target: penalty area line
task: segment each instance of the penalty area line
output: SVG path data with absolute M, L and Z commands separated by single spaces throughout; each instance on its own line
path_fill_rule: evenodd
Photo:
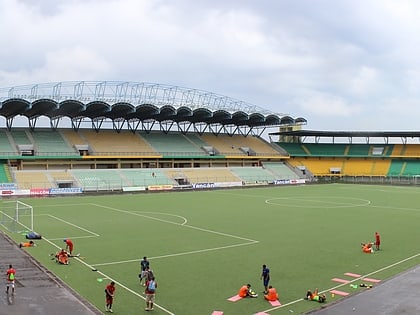
M 140 298 L 144 300 L 145 300 L 145 297 L 131 289 L 117 280 L 109 276 L 102 272 L 97 270 L 96 266 L 87 263 L 81 259 L 77 257 L 71 257 L 87 267 L 91 270 L 96 272 L 102 276 L 103 277 L 115 282 L 118 286 L 122 288 Z M 167 314 L 171 315 L 175 315 L 174 313 L 163 307 L 158 304 L 154 303 L 154 307 L 158 308 Z M 43 240 L 44 240 L 54 247 L 58 249 L 60 249 L 60 247 L 58 246 L 50 240 L 44 237 L 43 236 Z
M 177 253 L 159 256 L 151 257 L 147 257 L 150 259 L 156 259 L 172 257 L 201 253 L 219 250 L 237 247 L 251 245 L 258 243 L 260 242 L 258 241 L 254 241 L 252 242 L 229 245 L 219 247 L 204 249 L 192 251 Z M 94 264 L 96 266 L 102 266 L 118 264 L 129 263 L 133 262 L 137 262 L 141 259 L 137 258 L 139 259 L 135 259 L 120 261 L 118 261 L 106 263 L 102 263 Z

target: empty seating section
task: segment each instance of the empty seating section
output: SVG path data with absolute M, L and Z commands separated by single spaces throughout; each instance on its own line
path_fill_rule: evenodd
M 49 171 L 48 173 L 53 181 L 56 182 L 64 181 L 69 182 L 74 182 L 75 180 L 74 178 L 69 171 Z
M 10 133 L 12 136 L 16 145 L 32 145 L 32 143 L 28 137 L 28 136 L 25 130 L 11 130 Z
M 392 152 L 391 157 L 394 156 L 401 156 L 403 155 L 404 145 L 400 144 L 395 144 L 393 149 Z
M 420 155 L 420 144 L 410 144 L 406 145 L 402 145 L 401 155 L 403 156 L 410 157 L 419 157 Z
M 123 131 L 119 133 L 113 130 L 102 130 L 98 132 L 91 130 L 83 130 L 79 131 L 81 138 L 86 140 L 90 148 L 90 154 L 95 155 L 156 155 L 156 151 L 137 134 L 127 131 Z
M 188 141 L 192 142 L 195 146 L 200 148 L 204 146 L 208 146 L 208 144 L 202 139 L 197 135 L 195 134 L 186 134 L 185 137 Z
M 397 144 L 291 143 L 278 142 L 273 145 L 258 137 L 250 136 L 205 133 L 201 135 L 194 133 L 185 134 L 172 132 L 166 134 L 160 131 L 140 132 L 105 130 L 96 131 L 89 129 L 65 129 L 60 131 L 40 129 L 30 131 L 23 128 L 18 128 L 11 130 L 0 130 L 0 156 L 4 156 L 2 162 L 8 159 L 15 170 L 11 178 L 7 164 L 0 164 L 0 184 L 14 181 L 19 189 L 67 187 L 82 187 L 84 191 L 120 190 L 124 187 L 146 187 L 156 185 L 184 185 L 189 184 L 235 182 L 249 184 L 267 184 L 277 180 L 288 179 L 292 180 L 311 175 L 322 176 L 420 176 L 420 144 Z M 75 161 L 62 163 L 52 156 Z M 83 162 L 80 156 L 87 149 L 90 157 L 83 156 Z M 25 154 L 33 149 L 36 158 Z M 286 159 L 282 158 L 285 150 L 289 154 Z M 262 158 L 251 161 L 254 155 Z M 9 157 L 22 154 L 18 159 Z M 147 166 L 163 168 L 139 168 Z M 40 166 L 44 159 L 46 167 Z M 120 167 L 140 167 L 138 168 L 118 168 Z M 217 151 L 214 155 L 211 146 Z M 249 165 L 260 165 L 264 163 L 262 167 Z M 166 168 L 176 166 L 181 168 Z
M 372 175 L 373 170 L 374 160 L 372 159 L 365 160 L 359 159 L 353 159 L 349 160 L 345 160 L 344 163 L 343 169 L 341 170 L 341 174 L 351 176 L 368 176 Z
M 389 159 L 385 160 L 381 159 L 376 159 L 373 161 L 372 174 L 370 175 L 377 176 L 387 176 L 391 164 L 391 160 Z
M 17 183 L 19 189 L 24 189 L 45 188 L 51 188 L 56 187 L 50 180 L 46 172 L 42 171 L 14 171 L 15 182 Z
M 17 153 L 17 149 L 13 147 L 9 140 L 8 136 L 7 131 L 3 130 L 0 130 L 0 155 L 5 155 L 7 156 L 12 155 L 16 155 Z
M 68 129 L 66 130 L 62 130 L 61 132 L 63 136 L 73 147 L 76 145 L 88 145 L 87 141 L 86 140 L 82 138 L 81 133 L 72 129 Z
M 253 183 L 268 183 L 272 182 L 276 179 L 277 179 L 275 175 L 269 171 L 260 167 L 231 167 L 230 170 L 244 182 L 248 184 Z
M 212 134 L 204 134 L 200 136 L 203 140 L 218 151 L 220 155 L 247 155 L 246 153 L 240 150 L 240 145 L 239 147 L 233 138 L 229 136 L 224 134 L 220 134 L 216 136 Z
M 342 170 L 344 167 L 344 160 L 345 159 L 341 160 L 330 158 L 316 159 L 293 159 L 289 160 L 290 164 L 296 167 L 303 166 L 310 171 L 313 175 L 318 176 L 322 176 L 331 175 L 331 169 L 338 169 Z
M 10 182 L 9 171 L 8 173 L 7 166 L 8 168 L 7 164 L 0 164 L 0 183 L 6 183 Z
M 323 176 L 335 174 L 335 175 L 356 176 L 386 176 L 390 168 L 391 160 L 373 159 L 362 159 L 358 158 L 346 159 L 327 159 L 329 158 L 321 159 L 309 158 L 307 159 L 292 159 L 288 162 L 295 167 L 301 167 L 303 166 L 316 176 Z
M 276 143 L 281 147 L 288 152 L 290 156 L 318 156 L 322 157 L 327 156 L 334 156 L 341 157 L 345 156 L 352 157 L 385 157 L 393 155 L 401 155 L 401 146 L 390 144 L 339 144 L 332 144 L 300 143 Z M 418 150 L 418 155 L 420 155 L 420 147 Z
M 60 132 L 51 130 L 35 130 L 30 133 L 34 142 L 34 148 L 36 152 L 36 155 L 46 155 L 53 156 L 51 155 L 59 156 L 78 155 L 78 152 L 67 143 L 63 138 Z
M 263 164 L 264 168 L 265 168 L 275 175 L 276 179 L 298 179 L 299 177 L 294 171 L 289 168 L 289 166 L 282 162 L 264 162 Z
M 130 186 L 139 186 L 144 187 L 142 186 L 159 185 L 163 185 L 178 184 L 174 180 L 169 178 L 161 169 L 149 169 L 146 168 L 142 169 L 121 169 L 120 172 L 122 177 L 127 181 Z
M 310 153 L 304 150 L 304 149 L 300 143 L 283 143 L 279 142 L 278 145 L 286 151 L 292 156 L 308 156 Z
M 346 152 L 347 146 L 347 144 L 330 144 L 310 143 L 308 144 L 306 143 L 302 145 L 310 152 L 310 155 L 315 156 L 344 156 Z
M 249 136 L 245 137 L 241 135 L 233 135 L 231 138 L 231 143 L 235 146 L 239 147 L 248 148 L 250 149 L 259 155 L 280 155 L 280 153 L 263 140 L 254 136 Z
M 161 132 L 151 132 L 150 134 L 142 133 L 141 136 L 152 146 L 154 150 L 164 155 L 181 156 L 201 156 L 208 155 L 200 147 L 190 141 L 180 133 L 170 133 L 166 134 Z
M 263 138 L 253 137 L 246 137 L 248 144 L 249 142 L 248 146 L 259 155 L 269 155 L 273 156 L 277 155 L 281 155 L 281 153 L 274 148 L 267 142 L 262 139 Z
M 420 162 L 416 161 L 408 160 L 410 161 L 406 161 L 405 166 L 401 175 L 406 176 L 420 176 Z
M 369 156 L 371 147 L 369 144 L 350 144 L 352 145 L 348 145 L 348 150 L 346 155 L 351 156 Z
M 401 160 L 393 160 L 391 163 L 387 176 L 400 176 L 402 173 L 405 166 L 405 161 Z
M 228 168 L 184 168 L 178 169 L 166 170 L 168 177 L 175 179 L 180 179 L 185 178 L 190 184 L 201 183 L 227 182 L 241 182 L 241 179 L 230 171 Z
M 87 191 L 110 190 L 118 190 L 124 187 L 129 186 L 129 183 L 120 175 L 119 170 L 114 169 L 104 170 L 97 169 L 95 170 L 77 170 L 73 169 L 71 172 L 74 178 L 79 182 L 81 187 L 82 187 Z

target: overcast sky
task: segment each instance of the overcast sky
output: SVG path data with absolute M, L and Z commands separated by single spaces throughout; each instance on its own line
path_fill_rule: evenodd
M 63 81 L 83 81 L 100 80 L 148 82 L 175 85 L 209 91 L 241 100 L 275 112 L 306 118 L 308 123 L 305 129 L 324 130 L 420 130 L 420 1 L 414 0 L 270 0 L 73 0 L 0 0 L 0 87 Z

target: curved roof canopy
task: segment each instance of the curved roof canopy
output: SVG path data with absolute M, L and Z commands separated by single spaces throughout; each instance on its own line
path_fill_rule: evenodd
M 180 123 L 192 125 L 200 124 L 221 126 L 224 130 L 227 125 L 236 128 L 263 128 L 284 125 L 306 124 L 306 119 L 299 117 L 295 119 L 285 114 L 277 114 L 248 103 L 206 91 L 175 86 L 147 83 L 108 81 L 82 81 L 78 82 L 61 82 L 13 87 L 0 89 L 0 116 L 5 116 L 9 130 L 16 116 L 24 116 L 28 118 L 30 127 L 34 128 L 38 117 L 43 116 L 50 118 L 52 127 L 57 127 L 61 118 L 68 117 L 72 122 L 73 127 L 77 129 L 82 121 L 91 120 L 94 127 L 99 128 L 99 124 L 93 123 L 98 121 L 109 120 L 113 122 L 114 128 L 121 129 L 125 122 L 130 129 L 136 129 L 140 125 L 144 128 L 146 124 L 151 122 L 160 124 L 165 123 L 177 124 L 180 129 Z

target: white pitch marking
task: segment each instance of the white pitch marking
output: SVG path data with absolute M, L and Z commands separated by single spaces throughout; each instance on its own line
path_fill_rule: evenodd
M 344 284 L 340 284 L 331 288 L 322 291 L 319 293 L 324 293 L 347 285 L 354 282 L 358 281 L 363 278 L 373 275 L 377 273 L 393 267 L 400 264 L 417 257 L 420 256 L 420 253 L 416 254 L 404 259 L 392 264 L 379 269 L 367 274 L 363 275 L 360 277 L 350 281 L 348 283 Z M 263 312 L 268 312 L 294 304 L 304 300 L 305 299 L 302 298 L 295 300 L 277 307 L 272 308 L 262 311 Z
M 65 223 L 72 226 L 84 231 L 91 234 L 95 236 L 100 236 L 100 235 L 91 231 L 74 224 L 62 219 L 49 214 L 48 216 L 49 216 L 57 220 Z
M 219 247 L 205 249 L 193 251 L 178 253 L 159 256 L 153 257 L 148 257 L 149 259 L 153 259 L 153 260 L 161 258 L 165 258 L 179 256 L 193 254 L 206 252 L 224 249 L 242 246 L 251 245 L 259 242 L 257 241 L 253 242 L 230 245 Z M 130 259 L 132 260 L 119 261 L 106 263 L 92 264 L 95 266 L 101 266 L 118 264 L 134 262 L 138 262 L 140 260 L 138 259 Z
M 126 286 L 120 282 L 110 277 L 104 273 L 99 271 L 95 271 L 98 273 L 103 276 L 103 277 L 115 282 L 120 287 L 139 297 L 145 301 L 145 297 Z M 91 270 L 96 269 L 94 265 L 89 264 L 77 257 L 73 257 L 73 259 L 86 266 L 91 269 Z M 175 314 L 163 307 L 155 303 L 154 302 L 154 306 L 160 309 L 166 313 L 170 315 L 175 315 Z M 55 244 L 51 241 L 50 240 L 43 237 L 43 241 L 44 240 L 50 244 L 58 249 L 60 249 L 60 247 Z

